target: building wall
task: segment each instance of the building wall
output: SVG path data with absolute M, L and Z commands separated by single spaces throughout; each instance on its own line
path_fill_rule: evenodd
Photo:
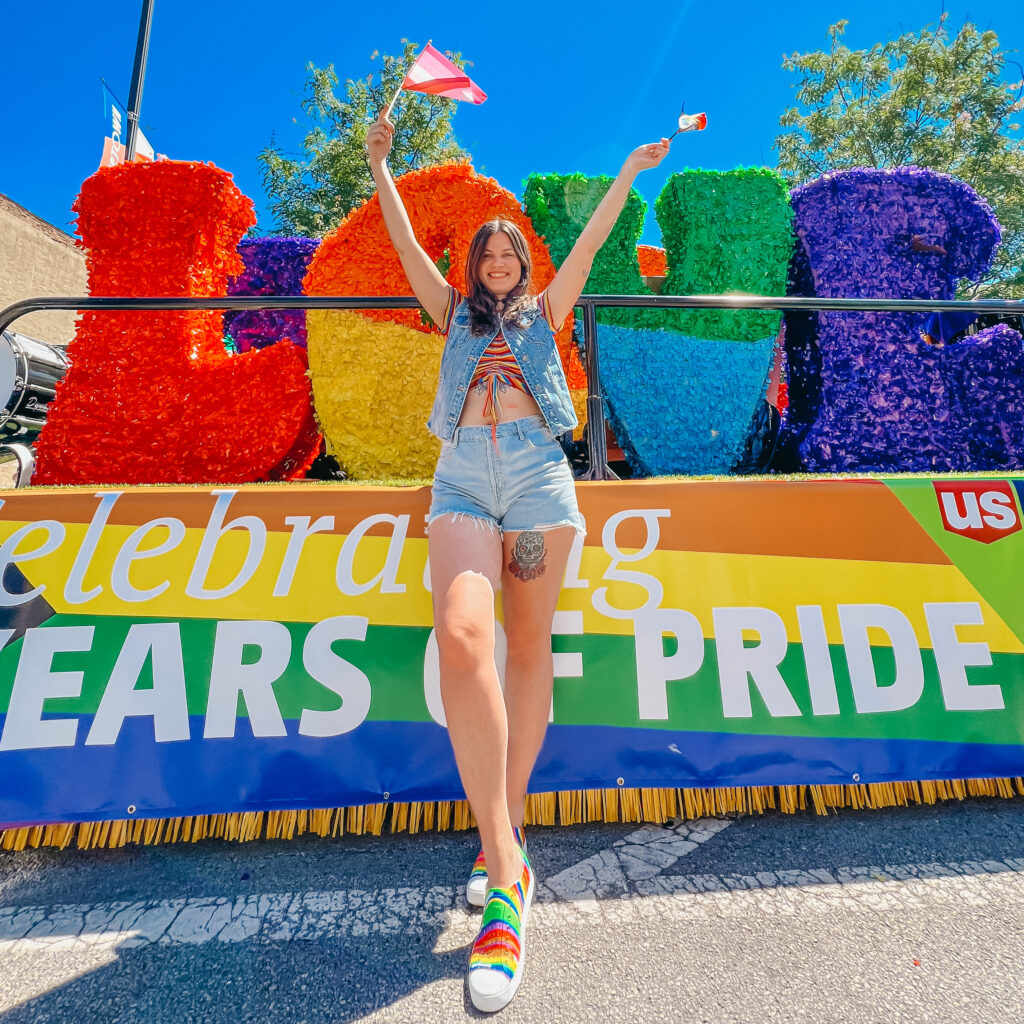
M 84 253 L 70 236 L 31 213 L 0 193 L 0 308 L 29 297 L 48 295 L 83 295 L 87 293 L 87 279 Z M 75 312 L 48 311 L 30 314 L 19 319 L 12 326 L 13 330 L 52 344 L 67 345 L 74 335 Z

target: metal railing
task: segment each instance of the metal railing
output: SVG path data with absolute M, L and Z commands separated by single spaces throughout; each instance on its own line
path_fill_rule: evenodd
M 575 307 L 582 311 L 585 370 L 588 378 L 588 467 L 583 479 L 604 480 L 615 477 L 608 466 L 603 394 L 601 387 L 596 309 L 607 308 L 762 310 L 782 312 L 807 312 L 830 311 L 911 313 L 926 312 L 971 312 L 977 314 L 1006 314 L 1024 317 L 1024 301 L 999 299 L 969 300 L 790 297 L 747 295 L 695 295 L 683 296 L 594 294 L 581 296 Z M 118 311 L 320 309 L 343 310 L 378 309 L 419 309 L 421 304 L 412 296 L 230 296 L 206 298 L 61 296 L 28 298 L 0 309 L 0 331 L 4 331 L 20 317 L 30 313 L 50 310 L 71 311 L 104 310 Z

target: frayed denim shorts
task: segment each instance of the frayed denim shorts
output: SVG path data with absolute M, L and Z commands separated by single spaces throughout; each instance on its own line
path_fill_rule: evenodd
M 482 521 L 502 533 L 551 529 L 570 525 L 582 536 L 586 531 L 578 508 L 573 477 L 565 454 L 541 416 L 531 416 L 497 424 L 495 440 L 491 425 L 457 427 L 451 440 L 443 443 L 435 473 L 428 525 L 445 516 L 466 516 Z

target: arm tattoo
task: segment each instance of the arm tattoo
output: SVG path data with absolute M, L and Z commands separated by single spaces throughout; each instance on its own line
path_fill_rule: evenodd
M 539 531 L 524 531 L 517 536 L 509 563 L 508 568 L 512 575 L 526 582 L 531 581 L 543 575 L 546 569 L 545 560 L 545 552 L 543 533 Z

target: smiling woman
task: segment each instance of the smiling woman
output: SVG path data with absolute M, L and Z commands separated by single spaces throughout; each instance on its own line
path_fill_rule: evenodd
M 476 1008 L 496 1012 L 511 1001 L 522 978 L 525 924 L 535 884 L 522 829 L 528 780 L 544 738 L 552 699 L 553 665 L 550 637 L 561 581 L 574 538 L 585 531 L 568 462 L 556 438 L 578 424 L 555 338 L 583 290 L 598 248 L 607 240 L 639 171 L 656 166 L 668 152 L 668 139 L 640 147 L 631 154 L 547 287 L 538 294 L 533 290 L 531 254 L 524 235 L 511 219 L 489 219 L 473 236 L 466 259 L 466 295 L 450 285 L 420 243 L 386 164 L 395 130 L 385 110 L 367 134 L 367 151 L 385 226 L 411 288 L 430 318 L 446 332 L 438 385 L 428 427 L 441 441 L 429 516 L 429 564 L 443 706 L 460 777 L 478 824 L 483 844 L 465 891 L 470 902 L 484 907 L 482 925 L 470 957 L 469 992 Z M 502 589 L 507 652 L 503 690 L 495 666 L 494 597 Z

